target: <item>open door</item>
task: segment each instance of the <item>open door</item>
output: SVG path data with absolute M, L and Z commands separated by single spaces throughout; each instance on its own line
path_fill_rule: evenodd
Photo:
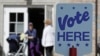
M 44 8 L 28 8 L 28 17 L 29 15 L 28 19 L 29 17 L 29 22 L 32 22 L 34 26 L 34 27 L 37 31 L 37 37 L 39 40 L 39 49 L 42 53 L 43 55 L 43 50 L 44 50 L 42 46 L 41 45 L 42 34 L 44 26 L 44 21 L 43 23 L 44 19 Z M 35 56 L 38 56 L 37 52 L 36 54 L 35 52 Z M 30 54 L 28 55 L 30 56 Z
M 27 23 L 28 25 L 28 17 L 27 8 L 25 7 L 5 7 L 4 10 L 4 44 L 3 49 L 6 55 L 7 55 L 7 54 L 9 50 L 9 45 L 7 41 L 6 40 L 9 36 L 11 34 L 18 34 L 24 32 L 25 33 L 28 27 Z

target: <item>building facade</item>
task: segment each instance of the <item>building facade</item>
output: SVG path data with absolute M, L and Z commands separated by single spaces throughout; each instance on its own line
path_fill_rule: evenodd
M 91 53 L 87 55 L 84 56 L 95 56 L 96 52 L 95 54 L 96 50 L 95 52 L 96 48 L 95 50 L 96 47 L 95 46 L 96 41 L 94 40 L 96 40 L 95 35 L 95 0 L 0 0 L 0 45 L 5 48 L 2 49 L 6 50 L 7 44 L 5 41 L 6 39 L 9 35 L 10 34 L 16 33 L 17 34 L 23 32 L 25 32 L 26 31 L 28 27 L 27 26 L 29 21 L 35 21 L 31 19 L 32 15 L 36 15 L 34 14 L 36 10 L 38 13 L 36 14 L 41 16 L 39 17 L 43 19 L 40 19 L 38 17 L 34 17 L 37 18 L 38 18 L 38 19 L 34 19 L 37 20 L 39 19 L 40 20 L 38 23 L 41 21 L 41 22 L 43 26 L 43 22 L 42 21 L 46 19 L 52 19 L 54 27 L 55 25 L 55 6 L 56 4 L 61 2 L 62 3 L 92 3 L 93 5 L 93 38 L 92 43 L 93 41 L 92 49 L 92 53 Z M 100 5 L 99 7 L 100 0 L 98 0 L 98 39 L 100 38 L 100 33 L 99 35 L 100 31 L 100 15 L 99 17 L 100 13 L 99 11 L 100 9 Z M 61 55 L 54 52 L 54 55 L 57 56 L 61 56 Z M 40 29 L 38 30 L 40 30 L 44 27 L 42 26 L 41 26 L 42 28 Z M 99 44 L 100 42 L 99 42 L 100 40 L 98 40 L 98 41 Z M 23 20 L 18 19 L 20 18 Z M 6 52 L 7 54 L 7 51 L 3 51 Z M 31 10 L 34 9 L 34 11 Z M 31 13 L 32 11 L 33 13 L 33 14 Z M 4 44 L 5 42 L 6 44 L 6 45 Z M 19 17 L 22 16 L 24 17 Z M 41 30 L 40 32 L 42 32 Z M 38 34 L 40 35 L 42 34 Z M 42 36 L 38 36 L 40 37 Z

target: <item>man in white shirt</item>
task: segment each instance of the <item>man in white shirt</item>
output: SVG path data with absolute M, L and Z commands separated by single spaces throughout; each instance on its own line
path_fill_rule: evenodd
M 46 52 L 46 56 L 53 56 L 52 51 L 53 51 L 54 41 L 55 38 L 53 37 L 55 37 L 54 32 L 54 30 L 52 26 L 52 21 L 49 19 L 47 19 L 43 22 L 45 23 L 45 27 L 43 31 L 42 40 L 42 46 L 45 48 Z

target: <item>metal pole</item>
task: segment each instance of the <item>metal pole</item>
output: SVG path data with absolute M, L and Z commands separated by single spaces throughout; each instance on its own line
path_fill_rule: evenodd
M 96 56 L 97 56 L 97 38 L 98 34 L 97 31 L 98 27 L 97 29 L 98 24 L 97 20 L 98 22 L 98 0 L 96 0 L 95 3 L 95 20 L 96 18 L 95 23 L 95 38 L 96 38 L 95 42 L 96 46 L 95 45 L 96 52 L 95 50 L 96 54 L 95 52 Z

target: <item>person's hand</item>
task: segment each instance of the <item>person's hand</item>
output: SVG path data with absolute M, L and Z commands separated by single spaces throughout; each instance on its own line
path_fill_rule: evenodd
M 28 39 L 34 39 L 33 36 L 28 36 Z

